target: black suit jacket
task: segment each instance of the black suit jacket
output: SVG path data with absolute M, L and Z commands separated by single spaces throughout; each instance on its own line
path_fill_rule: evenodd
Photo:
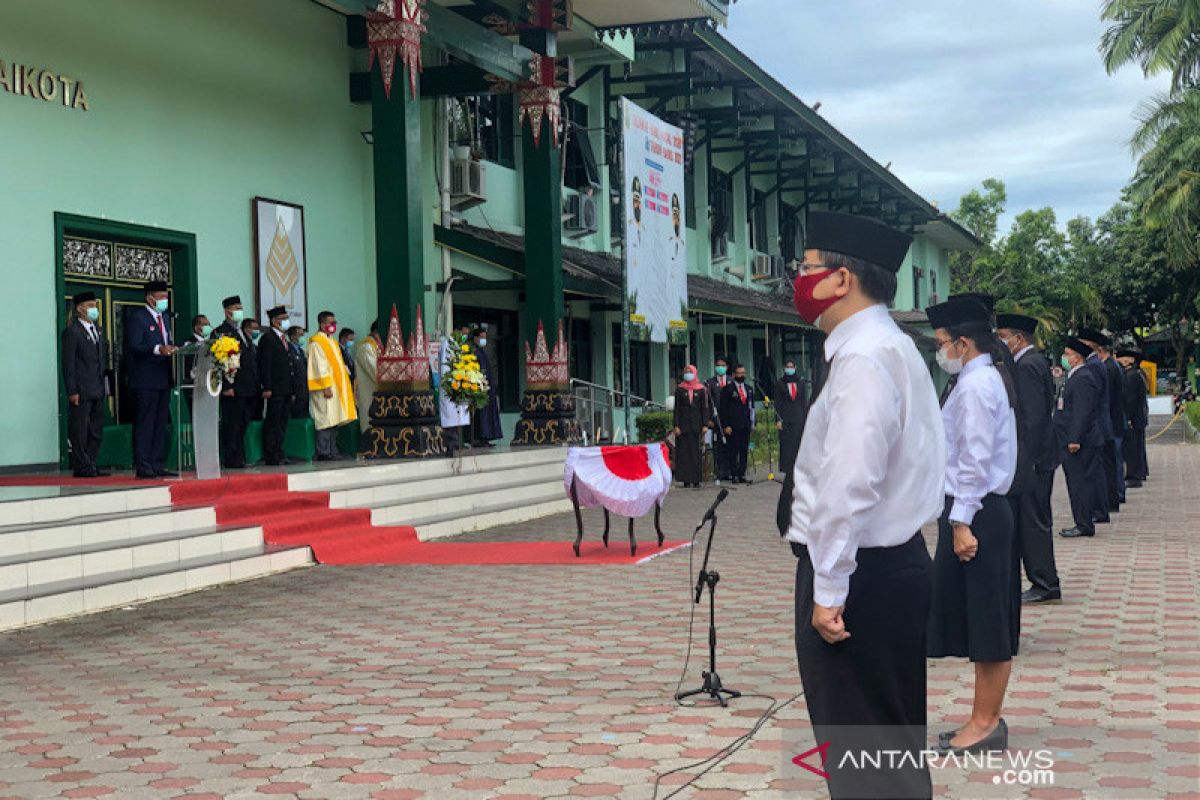
M 307 369 L 307 359 L 305 351 L 299 346 L 289 342 L 288 350 L 292 384 L 292 396 L 298 398 L 308 398 Z
M 1105 440 L 1101 424 L 1102 399 L 1106 393 L 1106 387 L 1101 381 L 1097 370 L 1088 369 L 1085 365 L 1068 378 L 1064 386 L 1060 405 L 1054 413 L 1053 422 L 1059 446 L 1064 447 L 1072 443 L 1096 447 L 1101 446 Z
M 710 406 L 710 415 L 714 417 L 719 416 L 719 405 L 723 388 L 720 384 L 720 377 L 714 376 L 704 382 L 709 400 Z M 732 377 L 725 375 L 725 381 L 726 385 L 733 383 Z
M 789 378 L 785 377 L 778 380 L 775 385 L 772 397 L 779 420 L 786 426 L 795 426 L 803 430 L 809 407 L 806 381 L 799 378 Z M 789 389 L 789 384 L 794 384 L 796 388 L 796 399 L 792 400 Z
M 1055 444 L 1051 424 L 1055 402 L 1055 387 L 1048 360 L 1038 350 L 1029 350 L 1015 362 L 1015 385 L 1019 409 L 1018 420 L 1018 436 L 1030 465 L 1036 470 L 1045 471 L 1053 470 L 1056 462 Z
M 62 332 L 62 365 L 65 389 L 68 396 L 78 394 L 81 399 L 90 400 L 101 399 L 106 396 L 105 371 L 107 367 L 107 345 L 102 331 L 97 327 L 98 344 L 93 343 L 83 323 L 76 319 Z
M 1123 395 L 1124 399 L 1124 412 L 1130 427 L 1137 429 L 1145 429 L 1148 424 L 1148 387 L 1145 374 L 1139 367 L 1134 366 L 1124 371 Z
M 1093 354 L 1086 359 L 1085 364 L 1086 368 L 1090 369 L 1095 377 L 1099 395 L 1098 401 L 1099 403 L 1098 420 L 1101 436 L 1105 441 L 1113 438 L 1112 419 L 1109 404 L 1108 372 L 1104 362 L 1097 355 Z
M 723 428 L 727 427 L 736 430 L 750 430 L 751 410 L 754 400 L 754 394 L 750 386 L 743 384 L 747 401 L 742 402 L 739 395 L 736 382 L 730 381 L 722 391 L 719 402 L 720 423 Z
M 235 338 L 241 346 L 239 367 L 232 384 L 225 382 L 224 389 L 232 388 L 236 397 L 253 397 L 258 396 L 260 392 L 257 357 L 257 349 L 252 341 L 242 336 L 239 325 L 226 320 L 213 331 L 212 338 L 216 338 L 223 335 Z
M 142 306 L 128 312 L 125 320 L 124 343 L 125 360 L 123 364 L 130 389 L 137 391 L 164 391 L 170 389 L 172 382 L 172 361 L 170 357 L 154 354 L 155 347 L 163 344 L 164 336 L 154 315 L 147 306 Z M 167 343 L 173 342 L 170 319 L 165 313 L 161 318 Z
M 273 329 L 268 329 L 260 338 L 257 346 L 258 360 L 258 371 L 261 390 L 272 392 L 273 396 L 288 397 L 292 392 L 292 367 L 288 347 Z
M 1123 370 L 1112 356 L 1103 362 L 1106 370 L 1110 418 L 1110 423 L 1115 436 L 1120 434 L 1126 429 L 1126 421 L 1124 409 L 1124 379 Z

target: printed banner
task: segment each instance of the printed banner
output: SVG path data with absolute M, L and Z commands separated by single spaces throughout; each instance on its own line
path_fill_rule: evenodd
M 623 142 L 624 207 L 626 212 L 625 263 L 631 322 L 644 325 L 652 342 L 667 342 L 669 329 L 686 329 L 687 279 L 683 138 L 681 130 L 660 120 L 627 99 L 622 99 Z

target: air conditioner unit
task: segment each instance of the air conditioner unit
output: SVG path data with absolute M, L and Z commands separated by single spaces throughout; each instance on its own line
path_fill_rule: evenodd
M 771 275 L 774 277 L 785 277 L 785 262 L 783 256 L 771 256 Z
M 469 208 L 486 202 L 486 185 L 484 165 L 479 161 L 471 159 L 456 159 L 451 161 L 451 186 L 450 191 L 452 207 L 457 210 Z
M 564 223 L 564 228 L 573 237 L 579 237 L 598 232 L 598 212 L 595 200 L 591 196 L 577 194 L 567 197 L 567 208 L 568 216 Z
M 752 265 L 752 278 L 759 279 L 771 277 L 772 261 L 772 256 L 763 254 L 755 254 Z
M 711 253 L 713 260 L 724 260 L 729 258 L 729 243 L 728 236 L 724 234 L 713 239 L 711 243 Z

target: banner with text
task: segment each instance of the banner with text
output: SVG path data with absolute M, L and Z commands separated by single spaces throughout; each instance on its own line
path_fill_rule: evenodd
M 652 342 L 667 342 L 669 330 L 686 330 L 687 286 L 687 260 L 684 217 L 684 174 L 683 137 L 680 129 L 664 122 L 628 100 L 622 99 L 624 200 L 626 229 L 624 253 L 631 321 L 645 326 Z

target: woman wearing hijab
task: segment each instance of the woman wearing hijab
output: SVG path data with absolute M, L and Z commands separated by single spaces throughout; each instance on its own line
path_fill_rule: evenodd
M 676 479 L 683 483 L 684 487 L 699 488 L 703 474 L 703 438 L 709 422 L 709 401 L 705 385 L 698 380 L 697 368 L 690 364 L 685 367 L 682 380 L 675 391 L 674 416 L 675 452 L 674 470 Z
M 974 702 L 970 719 L 963 728 L 941 734 L 939 748 L 958 754 L 1005 750 L 1008 739 L 1006 722 L 1000 715 L 1018 642 L 1011 619 L 1014 612 L 1012 575 L 1015 527 L 1010 503 L 1005 499 L 1016 473 L 1017 451 L 1014 383 L 997 354 L 1001 345 L 994 334 L 988 310 L 973 299 L 957 299 L 926 309 L 935 334 L 938 364 L 957 380 L 942 409 L 947 449 L 944 511 L 939 521 L 928 643 L 929 657 L 967 657 L 975 666 Z

